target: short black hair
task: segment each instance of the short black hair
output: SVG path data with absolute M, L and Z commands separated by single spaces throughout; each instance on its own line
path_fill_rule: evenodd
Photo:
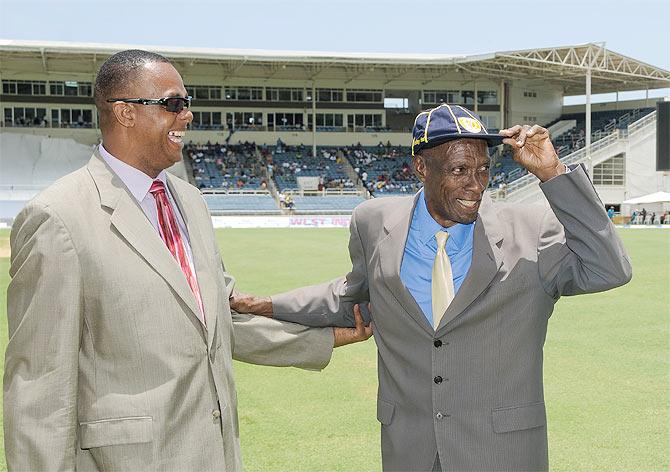
M 101 66 L 95 82 L 94 93 L 94 98 L 95 104 L 102 118 L 103 113 L 107 108 L 106 100 L 110 98 L 114 98 L 117 93 L 128 81 L 133 79 L 141 67 L 150 63 L 171 63 L 168 59 L 159 54 L 147 51 L 135 49 L 121 51 L 108 58 Z

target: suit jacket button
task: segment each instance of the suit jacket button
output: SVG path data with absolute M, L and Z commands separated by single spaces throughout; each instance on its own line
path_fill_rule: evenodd
M 443 343 L 442 342 L 441 340 L 437 339 L 435 340 L 434 341 L 434 346 L 437 348 L 441 347 Z
M 217 410 L 213 410 L 212 415 L 214 419 L 217 419 L 221 417 L 221 413 L 220 410 L 216 409 Z
M 434 383 L 436 384 L 440 384 L 443 380 L 444 379 L 440 376 L 436 376 L 435 378 L 434 376 Z
M 444 418 L 445 415 L 441 412 L 439 412 L 435 415 L 436 419 L 440 420 Z

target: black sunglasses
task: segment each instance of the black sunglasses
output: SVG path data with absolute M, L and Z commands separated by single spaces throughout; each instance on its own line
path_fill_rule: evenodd
M 168 112 L 179 113 L 185 108 L 189 108 L 191 104 L 192 99 L 191 95 L 186 97 L 166 97 L 158 99 L 132 98 L 112 98 L 105 101 L 112 103 L 113 102 L 135 103 L 143 105 L 159 105 L 164 107 Z

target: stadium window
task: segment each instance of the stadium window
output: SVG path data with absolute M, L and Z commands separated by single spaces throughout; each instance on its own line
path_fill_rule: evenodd
M 364 130 L 369 129 L 377 129 L 382 128 L 382 114 L 349 114 L 348 117 L 348 128 L 355 131 L 360 129 Z
M 47 110 L 44 108 L 22 107 L 15 107 L 13 108 L 5 108 L 4 115 L 5 124 L 12 126 L 47 126 L 46 116 L 47 118 Z
M 272 88 L 268 87 L 266 90 L 266 101 L 283 101 L 290 102 L 303 101 L 304 90 L 300 88 Z
M 346 96 L 348 102 L 382 102 L 383 94 L 382 90 L 347 90 Z
M 232 112 L 226 113 L 226 122 L 228 127 L 234 129 L 258 129 L 263 127 L 263 114 L 260 112 Z
M 3 80 L 3 94 L 9 94 L 13 95 L 17 93 L 17 86 L 16 82 L 12 81 L 7 81 Z
M 50 94 L 51 95 L 61 96 L 64 95 L 64 82 L 49 82 Z
M 467 105 L 474 105 L 474 91 L 470 91 L 464 90 L 465 91 L 461 91 L 461 101 L 460 103 Z
M 3 94 L 22 95 L 46 95 L 46 81 L 25 81 L 3 80 Z
M 186 88 L 188 92 L 194 99 L 209 100 L 221 100 L 221 87 L 210 85 L 187 85 Z
M 72 96 L 91 97 L 93 94 L 93 87 L 91 82 L 84 82 L 70 81 L 60 82 L 54 81 L 56 82 L 49 82 L 49 87 L 50 95 L 59 96 Z
M 537 92 L 535 91 L 524 90 L 523 95 L 524 97 L 529 98 L 537 98 Z
M 17 94 L 20 95 L 32 95 L 32 84 L 29 82 L 20 81 L 18 82 L 17 83 Z
M 317 91 L 317 102 L 343 102 L 343 90 L 339 89 L 319 88 Z
M 460 103 L 460 92 L 456 90 L 448 90 L 444 91 L 438 90 L 423 90 L 423 103 L 428 104 L 451 103 Z
M 342 131 L 343 125 L 343 114 L 339 113 L 316 113 L 316 123 L 317 131 Z M 312 116 L 310 113 L 308 116 L 308 129 L 312 130 Z
M 384 98 L 384 108 L 389 109 L 400 109 L 407 110 L 409 107 L 408 102 L 408 98 Z
M 270 113 L 268 116 L 268 126 L 273 127 L 277 130 L 302 130 L 304 127 L 304 115 L 301 113 Z
M 224 96 L 226 100 L 256 101 L 263 101 L 263 87 L 240 87 L 230 86 L 224 88 Z
M 237 87 L 237 99 L 247 101 L 259 101 L 263 99 L 263 89 L 256 87 Z
M 78 96 L 85 96 L 87 97 L 92 96 L 92 84 L 87 82 L 83 82 L 78 83 Z
M 52 109 L 52 116 L 53 126 L 58 125 L 61 127 L 74 128 L 78 127 L 83 128 L 92 128 L 92 110 L 88 109 L 66 109 L 62 108 L 58 111 L 61 112 L 57 123 Z
M 477 103 L 480 104 L 486 105 L 490 104 L 493 105 L 497 104 L 497 91 L 477 91 Z
M 623 186 L 625 183 L 625 154 L 621 153 L 593 167 L 593 183 L 596 185 L 611 186 Z
M 64 88 L 64 95 L 67 96 L 77 96 L 78 94 L 78 82 L 67 81 L 65 82 L 64 83 L 65 87 Z

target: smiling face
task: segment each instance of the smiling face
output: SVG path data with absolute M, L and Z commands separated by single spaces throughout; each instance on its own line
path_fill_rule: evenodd
M 480 139 L 459 139 L 444 143 L 438 146 L 422 151 L 420 155 L 415 156 L 413 163 L 417 174 L 424 183 L 424 191 L 428 210 L 432 217 L 440 224 L 446 228 L 457 223 L 470 224 L 476 220 L 483 193 L 488 184 L 490 162 L 485 141 Z
M 182 157 L 183 139 L 187 127 L 194 117 L 186 107 L 179 113 L 168 112 L 163 106 L 116 102 L 113 105 L 113 113 L 116 118 L 115 130 L 121 132 L 114 137 L 103 134 L 105 148 L 115 156 L 154 178 L 163 170 L 180 161 Z M 186 97 L 187 93 L 180 75 L 171 64 L 164 62 L 150 62 L 143 65 L 134 78 L 129 80 L 122 93 L 124 98 L 136 98 L 157 99 L 165 97 Z
M 168 112 L 163 106 L 151 105 L 133 105 L 136 109 L 136 124 L 134 131 L 136 142 L 140 145 L 138 150 L 145 167 L 157 175 L 160 171 L 180 161 L 182 157 L 183 139 L 187 126 L 193 119 L 192 113 L 185 108 L 179 113 Z M 148 98 L 177 97 L 186 97 L 187 93 L 180 75 L 170 63 L 154 63 L 145 64 L 136 82 L 134 97 Z

